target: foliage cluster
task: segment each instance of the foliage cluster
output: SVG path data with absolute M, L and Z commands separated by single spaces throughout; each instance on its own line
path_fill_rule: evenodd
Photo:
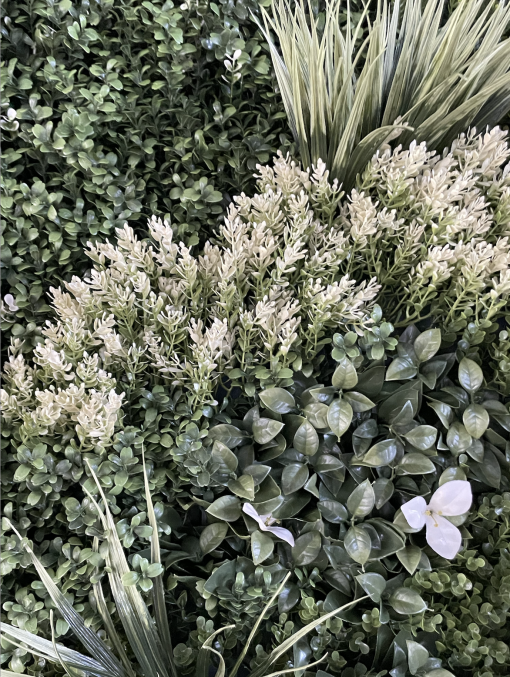
M 3 328 L 13 338 L 2 376 L 2 665 L 18 674 L 111 677 L 243 676 L 366 677 L 503 677 L 510 669 L 510 341 L 508 337 L 510 282 L 510 148 L 502 129 L 460 132 L 496 119 L 509 105 L 510 41 L 501 39 L 510 15 L 509 5 L 466 0 L 442 26 L 442 2 L 379 3 L 373 15 L 341 10 L 340 3 L 273 4 L 273 18 L 253 0 L 163 2 L 40 0 L 23 4 L 8 2 L 2 6 L 4 167 L 2 204 Z M 462 550 L 452 562 L 439 555 L 430 536 L 406 521 L 413 498 L 432 527 L 435 516 L 462 540 Z M 452 481 L 475 495 L 470 512 L 434 512 L 433 501 Z M 293 146 L 287 134 L 284 107 L 305 168 L 280 151 Z
M 2 4 L 2 237 L 3 294 L 11 293 L 19 310 L 14 335 L 33 332 L 47 315 L 46 291 L 73 274 L 81 274 L 87 264 L 82 248 L 88 239 L 103 239 L 127 222 L 135 228 L 152 214 L 170 219 L 181 240 L 196 242 L 201 231 L 211 231 L 234 194 L 251 187 L 256 163 L 265 163 L 281 147 L 289 147 L 281 101 L 275 91 L 265 41 L 249 16 L 259 6 L 251 0 L 176 3 L 97 0 L 82 2 L 40 0 L 35 2 L 6 2 Z

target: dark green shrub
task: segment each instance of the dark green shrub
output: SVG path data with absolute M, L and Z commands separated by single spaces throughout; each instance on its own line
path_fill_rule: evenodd
M 14 335 L 30 335 L 34 330 L 33 320 L 42 324 L 48 311 L 44 293 L 61 279 L 80 273 L 88 266 L 82 250 L 86 241 L 114 236 L 114 227 L 144 223 L 152 213 L 170 219 L 180 239 L 196 242 L 201 233 L 213 230 L 232 196 L 251 187 L 256 163 L 266 163 L 279 147 L 288 147 L 282 103 L 275 90 L 265 42 L 248 14 L 258 7 L 253 0 L 184 3 L 99 0 L 82 2 L 39 0 L 27 3 L 6 1 L 2 7 L 2 126 L 3 134 L 2 245 L 3 293 L 11 293 L 19 309 Z

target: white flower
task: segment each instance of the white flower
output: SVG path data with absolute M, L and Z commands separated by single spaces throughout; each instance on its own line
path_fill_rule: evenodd
M 278 521 L 269 514 L 265 515 L 259 515 L 256 510 L 252 505 L 245 503 L 243 506 L 243 512 L 244 512 L 257 522 L 261 531 L 268 532 L 285 541 L 293 547 L 294 545 L 294 538 L 290 531 L 281 527 L 272 527 L 271 524 L 272 524 Z
M 428 505 L 423 497 L 418 496 L 403 505 L 401 509 L 409 525 L 415 529 L 420 529 L 426 525 L 426 538 L 428 543 L 433 550 L 446 559 L 453 559 L 460 549 L 462 540 L 460 530 L 444 517 L 464 515 L 470 508 L 472 501 L 472 492 L 470 482 L 462 480 L 453 480 L 442 485 L 433 495 Z

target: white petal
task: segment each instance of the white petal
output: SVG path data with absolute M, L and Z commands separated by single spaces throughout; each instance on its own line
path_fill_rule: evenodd
M 417 496 L 401 506 L 401 509 L 410 527 L 417 529 L 421 529 L 425 524 L 425 511 L 427 507 L 426 501 L 422 496 Z
M 426 518 L 426 539 L 431 548 L 441 556 L 447 559 L 453 559 L 460 549 L 462 541 L 460 530 L 446 519 L 435 514 Z
M 435 513 L 442 514 L 448 516 L 455 516 L 464 514 L 470 509 L 472 502 L 472 493 L 470 481 L 460 480 L 453 480 L 444 484 L 435 492 L 430 501 L 429 508 Z
M 245 503 L 243 506 L 243 511 L 258 523 L 262 530 L 266 531 L 265 525 L 265 521 L 264 517 L 268 516 L 260 516 L 255 509 L 251 504 Z
M 268 527 L 264 530 L 273 534 L 277 537 L 287 542 L 293 547 L 294 545 L 294 537 L 290 531 L 282 527 Z

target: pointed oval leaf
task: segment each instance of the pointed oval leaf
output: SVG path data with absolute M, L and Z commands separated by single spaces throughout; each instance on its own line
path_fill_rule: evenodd
M 284 427 L 284 423 L 268 418 L 260 418 L 254 422 L 252 428 L 253 437 L 258 444 L 267 444 L 277 436 Z
M 222 522 L 207 525 L 202 532 L 199 540 L 201 549 L 204 554 L 207 554 L 214 550 L 219 546 L 226 536 L 229 528 L 227 523 Z
M 339 523 L 343 521 L 347 521 L 349 517 L 347 509 L 340 502 L 333 500 L 324 500 L 317 503 L 317 506 L 321 514 L 326 521 L 333 523 Z
M 292 554 L 294 562 L 297 566 L 304 566 L 309 564 L 317 558 L 320 552 L 322 544 L 321 534 L 317 531 L 310 531 L 298 537 L 292 550 Z
M 426 648 L 417 642 L 410 640 L 406 640 L 408 656 L 408 664 L 411 675 L 416 675 L 419 669 L 425 665 L 429 657 L 429 653 Z
M 466 429 L 469 434 L 476 439 L 479 439 L 484 434 L 488 427 L 490 421 L 488 412 L 484 407 L 478 404 L 470 404 L 465 410 L 463 414 L 463 422 Z
M 284 468 L 282 474 L 282 490 L 284 495 L 288 495 L 298 490 L 304 486 L 308 479 L 309 475 L 309 471 L 307 466 L 299 463 L 292 463 Z
M 348 498 L 347 501 L 347 507 L 350 513 L 355 517 L 362 517 L 368 515 L 374 507 L 375 503 L 375 496 L 373 488 L 369 480 L 367 479 L 355 488 Z
M 429 425 L 420 425 L 415 428 L 404 435 L 405 439 L 409 441 L 413 446 L 423 451 L 432 447 L 435 443 L 437 435 L 437 430 L 433 427 Z
M 274 542 L 269 534 L 256 530 L 251 535 L 251 544 L 252 558 L 255 565 L 259 565 L 272 555 L 274 548 Z
M 339 389 L 351 389 L 357 385 L 358 377 L 355 368 L 350 360 L 345 356 L 338 364 L 332 377 L 332 385 Z
M 351 405 L 343 399 L 340 399 L 333 401 L 329 407 L 327 418 L 329 426 L 334 434 L 339 438 L 348 430 L 353 417 L 353 411 Z
M 433 357 L 439 349 L 441 344 L 441 333 L 440 329 L 429 329 L 418 336 L 415 341 L 413 346 L 416 356 L 420 362 L 425 362 Z
M 471 359 L 464 357 L 459 364 L 459 371 L 458 369 L 459 380 L 463 388 L 470 393 L 474 393 L 480 388 L 483 383 L 483 372 L 479 365 Z
M 371 540 L 366 530 L 359 526 L 351 526 L 347 532 L 344 539 L 344 546 L 351 559 L 362 565 L 366 563 L 370 555 L 371 545 Z
M 362 460 L 362 464 L 371 467 L 378 467 L 388 465 L 395 459 L 397 452 L 397 448 L 395 440 L 389 439 L 377 443 L 368 450 Z
M 401 587 L 394 591 L 389 600 L 389 603 L 396 612 L 403 615 L 411 615 L 423 612 L 427 607 L 426 603 L 418 593 L 413 588 Z
M 417 366 L 407 357 L 396 357 L 389 366 L 386 372 L 386 381 L 403 380 L 413 379 L 417 373 Z
M 368 411 L 376 406 L 374 402 L 364 395 L 358 392 L 352 391 L 343 394 L 343 399 L 351 405 L 353 412 L 360 413 Z
M 397 470 L 397 474 L 410 475 L 427 474 L 435 472 L 435 467 L 430 458 L 420 453 L 410 453 L 405 455 L 398 465 Z
M 227 473 L 236 471 L 238 464 L 238 460 L 235 454 L 224 444 L 218 440 L 214 440 L 211 455 L 214 462 L 218 463 L 220 472 Z
M 243 474 L 237 479 L 229 481 L 227 487 L 236 495 L 249 501 L 253 501 L 255 497 L 255 485 L 253 476 L 247 474 Z
M 386 586 L 386 582 L 383 576 L 377 573 L 370 572 L 368 573 L 360 574 L 355 577 L 360 585 L 375 603 L 380 602 L 382 593 L 384 592 Z
M 420 561 L 422 553 L 421 549 L 417 546 L 413 545 L 409 545 L 404 548 L 396 553 L 397 557 L 401 563 L 409 573 L 411 575 L 413 575 Z
M 226 495 L 217 499 L 207 508 L 206 512 L 217 518 L 227 522 L 235 522 L 241 515 L 241 504 L 240 499 L 234 496 Z
M 294 410 L 296 406 L 294 398 L 289 392 L 282 388 L 278 387 L 269 388 L 261 392 L 259 396 L 262 402 L 266 408 L 275 413 L 282 414 L 286 414 Z
M 328 417 L 329 406 L 325 404 L 317 402 L 313 402 L 308 404 L 303 411 L 308 421 L 317 429 L 325 429 L 329 428 Z
M 375 498 L 375 507 L 379 510 L 392 496 L 394 492 L 394 486 L 393 482 L 389 479 L 385 478 L 379 478 L 374 482 L 373 487 Z
M 319 437 L 314 427 L 309 421 L 305 420 L 297 430 L 293 442 L 294 448 L 298 451 L 308 456 L 312 456 L 317 452 L 319 445 Z

